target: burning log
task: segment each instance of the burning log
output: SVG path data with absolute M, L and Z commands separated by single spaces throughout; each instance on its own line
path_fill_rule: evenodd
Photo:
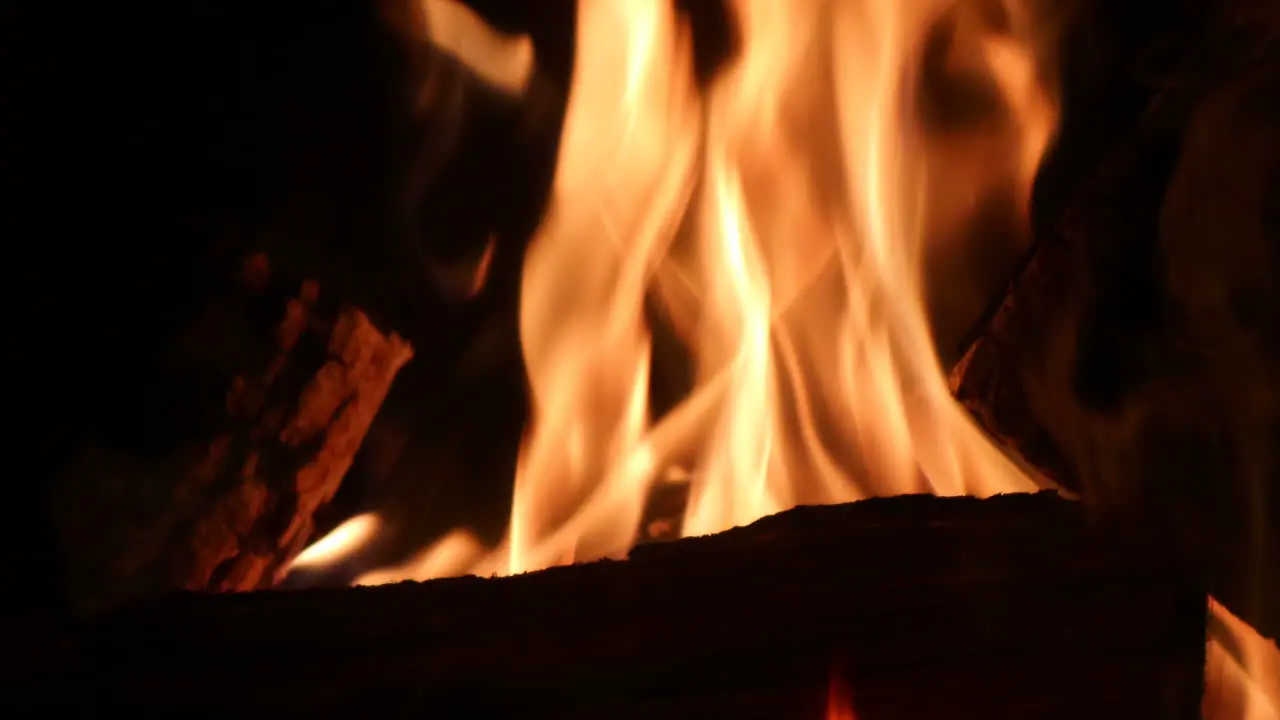
M 626 562 L 605 561 L 498 579 L 463 578 L 375 587 L 165 597 L 92 619 L 52 641 L 7 646 L 33 674 L 27 687 L 70 687 L 95 708 L 252 712 L 269 716 L 397 711 L 439 717 L 822 717 L 833 666 L 850 692 L 858 718 L 1033 717 L 1193 718 L 1199 710 L 1205 649 L 1206 601 L 1203 589 L 1165 552 L 1158 527 L 1141 522 L 1095 528 L 1075 504 L 1041 492 L 985 499 L 902 496 L 835 506 L 797 508 L 721 534 L 637 548 Z M 65 693 L 51 702 L 78 702 Z
M 150 454 L 123 445 L 89 445 L 62 479 L 54 509 L 67 552 L 72 590 L 78 604 L 90 607 L 165 589 L 246 590 L 272 584 L 274 570 L 301 548 L 311 535 L 313 513 L 335 494 L 397 371 L 412 355 L 411 347 L 396 335 L 380 332 L 361 311 L 323 302 L 317 282 L 293 283 L 272 273 L 266 255 L 256 254 L 245 262 L 239 282 L 211 301 L 199 325 L 180 335 L 168 357 L 157 363 L 152 381 L 197 420 L 179 423 L 182 436 L 167 453 Z

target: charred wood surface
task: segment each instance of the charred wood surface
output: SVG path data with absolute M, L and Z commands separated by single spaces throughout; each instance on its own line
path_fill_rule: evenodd
M 838 506 L 798 508 L 719 535 L 641 547 L 626 562 L 606 561 L 499 579 L 465 578 L 367 588 L 267 591 L 238 595 L 179 594 L 114 612 L 56 632 L 26 630 L 31 643 L 13 642 L 5 649 L 22 659 L 30 686 L 75 688 L 77 697 L 42 698 L 43 706 L 80 702 L 99 711 L 109 708 L 280 717 L 397 712 L 432 717 L 822 718 L 833 667 L 849 689 L 859 718 L 1195 718 L 1201 699 L 1206 613 L 1204 590 L 1166 553 L 1160 532 L 1139 521 L 1095 528 L 1076 504 L 1042 493 L 985 499 L 903 496 Z
M 172 423 L 163 451 L 149 453 L 148 437 L 135 442 L 90 441 L 61 479 L 55 499 L 55 520 L 67 552 L 74 600 L 84 608 L 165 590 L 247 590 L 272 584 L 274 570 L 300 549 L 311 535 L 313 513 L 334 496 L 399 368 L 413 356 L 411 347 L 396 335 L 380 332 L 361 311 L 327 301 L 315 281 L 293 281 L 272 269 L 266 255 L 254 254 L 245 261 L 241 273 L 210 301 L 196 326 L 178 332 L 162 357 L 150 358 L 152 394 L 167 396 L 150 405 L 151 421 L 132 431 L 145 434 L 151 425 Z
M 1279 535 L 1273 529 L 1280 506 L 1280 463 L 1273 447 L 1280 436 L 1280 304 L 1272 279 L 1280 269 L 1277 175 L 1280 170 L 1280 58 L 1272 29 L 1244 26 L 1207 41 L 1177 79 L 1155 101 L 1129 139 L 1077 197 L 1057 232 L 1046 236 L 952 376 L 953 391 L 985 429 L 1051 475 L 1098 504 L 1160 506 L 1179 531 L 1182 551 L 1207 568 L 1213 594 L 1270 638 L 1280 633 Z

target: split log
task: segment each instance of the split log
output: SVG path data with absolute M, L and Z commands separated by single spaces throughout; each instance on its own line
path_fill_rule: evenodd
M 978 324 L 980 329 L 951 373 L 952 391 L 987 431 L 1053 477 L 1078 490 L 1081 481 L 1052 420 L 1055 412 L 1076 416 L 1086 409 L 1109 409 L 1121 394 L 1140 382 L 1139 356 L 1157 321 L 1161 293 L 1158 227 L 1161 206 L 1176 164 L 1189 116 L 1204 97 L 1203 86 L 1178 86 L 1159 94 L 1129 138 L 1077 195 L 1056 230 L 1037 240 L 999 301 Z
M 273 583 L 273 572 L 308 540 L 315 511 L 334 496 L 398 369 L 412 357 L 411 346 L 394 334 L 383 334 L 358 310 L 325 302 L 315 281 L 294 282 L 273 272 L 265 255 L 255 254 L 246 260 L 239 278 L 211 301 L 197 326 L 179 334 L 166 357 L 154 358 L 153 387 L 173 397 L 149 409 L 179 408 L 183 411 L 168 419 L 178 437 L 169 451 L 152 454 L 124 444 L 89 443 L 60 480 L 55 502 L 55 521 L 66 549 L 72 595 L 79 606 L 90 608 L 164 590 L 248 590 Z
M 639 547 L 627 561 L 605 561 L 498 579 L 462 578 L 365 588 L 322 589 L 223 595 L 181 594 L 149 601 L 25 643 L 7 644 L 29 674 L 21 686 L 76 688 L 41 702 L 41 706 L 82 703 L 101 713 L 109 709 L 281 717 L 395 712 L 432 717 L 822 718 L 832 669 L 849 689 L 859 718 L 1198 718 L 1205 653 L 1206 599 L 1203 588 L 1168 555 L 1156 526 L 1138 521 L 1094 527 L 1075 504 L 1048 492 L 985 499 L 902 496 L 835 506 L 797 508 L 721 534 Z
M 1280 537 L 1270 526 L 1280 509 L 1280 456 L 1273 452 L 1280 430 L 1280 300 L 1271 283 L 1280 266 L 1280 225 L 1275 219 L 1280 117 L 1280 58 L 1273 40 L 1255 38 L 1256 28 L 1245 27 L 1209 43 L 1186 65 L 1196 71 L 1161 94 L 1126 145 L 1077 198 L 1057 234 L 1045 237 L 981 335 L 952 373 L 953 391 L 986 430 L 1058 480 L 1097 504 L 1161 506 L 1188 556 L 1208 569 L 1211 593 L 1267 636 L 1280 635 Z

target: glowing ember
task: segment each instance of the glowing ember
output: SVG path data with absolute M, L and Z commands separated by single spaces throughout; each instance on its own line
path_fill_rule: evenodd
M 373 571 L 356 578 L 354 585 L 376 585 L 407 580 L 421 580 L 462 574 L 470 570 L 485 553 L 484 548 L 472 534 L 463 530 L 454 530 L 413 559 L 403 565 Z
M 406 564 L 365 574 L 359 585 L 454 575 L 517 573 L 575 561 L 625 555 L 637 538 L 647 495 L 656 482 L 690 483 L 683 534 L 713 533 L 792 506 L 908 492 L 981 495 L 1035 489 L 1034 482 L 981 433 L 951 398 L 936 355 L 924 302 L 922 264 L 929 237 L 969 223 L 983 194 L 1013 187 L 1014 211 L 1026 214 L 1033 176 L 1056 124 L 1056 108 L 1036 63 L 1038 31 L 1027 0 L 731 0 L 741 39 L 740 52 L 706 90 L 694 83 L 690 28 L 671 4 L 649 0 L 592 0 L 578 3 L 576 63 L 549 213 L 525 257 L 519 327 L 534 409 L 519 460 L 507 541 L 487 551 L 466 531 L 456 530 Z M 423 0 L 431 39 L 510 92 L 526 84 L 533 54 L 527 39 L 502 38 L 450 1 Z M 949 30 L 946 71 L 983 79 L 1000 107 L 997 121 L 951 133 L 927 133 L 920 106 L 927 46 L 944 25 Z M 653 300 L 696 360 L 695 387 L 677 408 L 656 419 L 648 406 L 652 342 L 646 302 Z M 1247 717 L 1275 717 L 1275 688 L 1257 683 L 1276 662 L 1274 643 L 1249 643 L 1239 664 L 1216 640 L 1210 647 L 1210 680 L 1246 685 Z M 294 567 L 324 566 L 353 551 L 377 532 L 376 517 L 361 515 L 299 555 Z M 854 718 L 847 695 L 833 674 L 828 718 Z M 484 283 L 488 255 L 464 277 L 462 295 L 474 294 Z M 1253 632 L 1217 607 L 1216 614 L 1237 639 Z
M 1007 30 L 998 34 L 955 0 L 910 3 L 743 0 L 733 3 L 743 51 L 703 94 L 694 86 L 688 29 L 668 4 L 611 0 L 579 4 L 578 53 L 551 209 L 526 259 L 520 329 L 535 407 L 516 482 L 507 571 L 519 572 L 584 558 L 623 555 L 634 542 L 645 497 L 656 476 L 674 467 L 690 471 L 691 494 L 683 529 L 685 535 L 719 531 L 792 506 L 912 491 L 978 495 L 1032 489 L 1032 482 L 977 430 L 950 397 L 932 342 L 920 280 L 926 233 L 934 204 L 950 213 L 991 185 L 1030 182 L 1052 125 L 1051 104 L 1035 78 L 1027 19 L 1014 4 L 1005 7 Z M 944 18 L 955 25 L 954 52 L 973 59 L 1004 97 L 1005 130 L 1018 152 L 940 182 L 915 105 L 927 34 Z M 652 294 L 695 356 L 697 385 L 681 406 L 654 422 L 647 406 L 651 343 L 643 302 Z

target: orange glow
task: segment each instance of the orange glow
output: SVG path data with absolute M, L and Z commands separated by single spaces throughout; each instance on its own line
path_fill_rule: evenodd
M 857 716 L 853 708 L 851 697 L 847 685 L 842 681 L 837 673 L 833 670 L 829 683 L 826 720 L 857 720 Z
M 559 158 L 553 204 L 526 260 L 521 310 L 521 335 L 533 397 L 532 426 L 520 459 L 510 528 L 508 573 L 626 552 L 635 540 L 645 495 L 659 476 L 687 472 L 691 488 L 683 533 L 713 533 L 801 503 L 828 503 L 906 491 L 983 495 L 1034 488 L 1034 484 L 983 436 L 951 398 L 932 343 L 920 274 L 933 207 L 965 207 L 947 194 L 969 197 L 1002 182 L 1028 190 L 1056 118 L 1050 96 L 1038 83 L 1026 16 L 1009 3 L 1010 30 L 998 33 L 974 19 L 956 23 L 954 44 L 991 80 L 1003 102 L 1011 157 L 940 180 L 913 106 L 926 35 L 947 13 L 965 10 L 969 3 L 938 0 L 911 3 L 747 0 L 732 2 L 744 49 L 703 93 L 693 83 L 688 29 L 670 5 L 648 1 L 602 0 L 579 6 L 578 58 Z M 645 298 L 654 298 L 696 359 L 696 389 L 665 417 L 652 418 L 647 406 L 651 345 Z
M 1219 603 L 1211 598 L 1210 607 L 1212 618 L 1206 660 L 1206 689 L 1202 711 L 1204 720 L 1280 720 L 1280 650 L 1275 641 L 1263 637 Z
M 404 565 L 372 571 L 359 576 L 352 584 L 359 585 L 376 585 L 407 580 L 422 581 L 462 574 L 471 568 L 484 554 L 484 548 L 470 532 L 456 529 Z
M 343 559 L 366 545 L 377 533 L 381 525 L 380 517 L 373 513 L 366 513 L 347 520 L 322 538 L 313 543 L 295 557 L 290 565 L 290 569 L 317 569 L 329 566 Z
M 512 94 L 521 94 L 527 86 L 534 64 L 533 42 L 526 36 L 505 35 L 493 29 L 464 4 L 455 0 L 420 0 L 422 12 L 423 32 L 437 48 L 456 57 L 492 85 Z

